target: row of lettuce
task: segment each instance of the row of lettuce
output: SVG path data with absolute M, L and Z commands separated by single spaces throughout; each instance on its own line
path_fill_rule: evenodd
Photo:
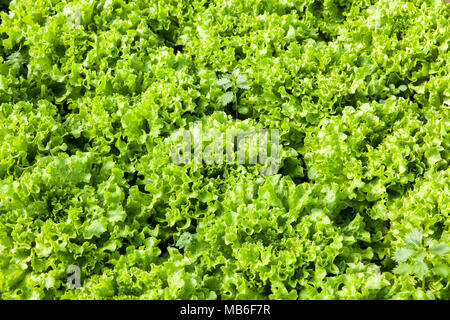
M 450 207 L 449 132 L 450 80 L 450 8 L 442 1 L 333 0 L 239 1 L 138 1 L 110 0 L 89 1 L 15 0 L 0 15 L 0 299 L 449 299 Z M 201 122 L 204 129 L 226 130 L 277 129 L 280 134 L 280 169 L 275 175 L 261 175 L 261 165 L 173 163 L 171 152 L 177 145 L 175 131 L 190 128 L 194 122 Z M 81 267 L 81 288 L 69 291 L 67 270 L 71 266 Z M 246 84 L 226 82 L 239 69 Z

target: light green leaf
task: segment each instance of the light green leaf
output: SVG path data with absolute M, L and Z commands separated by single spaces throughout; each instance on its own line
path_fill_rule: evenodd
M 404 248 L 399 248 L 394 254 L 393 259 L 398 262 L 403 262 L 407 260 L 414 252 L 415 251 L 410 249 Z
M 414 265 L 413 270 L 414 274 L 416 274 L 419 278 L 423 278 L 425 276 L 429 273 L 429 269 L 426 263 L 422 261 L 416 261 Z
M 240 74 L 240 68 L 235 69 L 232 73 L 232 74 L 236 79 Z
M 405 236 L 405 243 L 407 247 L 411 249 L 415 248 L 419 248 L 422 244 L 422 234 L 416 229 L 413 230 Z
M 86 239 L 90 239 L 95 236 L 96 237 L 98 237 L 102 234 L 107 230 L 106 227 L 102 221 L 98 220 L 95 220 L 91 222 L 91 224 L 86 228 L 85 237 Z
M 224 86 L 231 85 L 231 82 L 229 78 L 225 77 L 222 78 L 217 81 L 217 85 Z
M 396 274 L 404 275 L 408 275 L 412 273 L 413 272 L 413 268 L 411 265 L 404 263 L 402 263 L 395 267 L 393 271 Z
M 431 252 L 438 255 L 443 255 L 449 252 L 450 252 L 450 245 L 449 245 L 445 243 L 439 243 L 430 247 L 429 250 Z
M 233 101 L 234 97 L 234 93 L 232 92 L 227 92 L 223 94 L 220 99 L 223 106 L 225 106 Z

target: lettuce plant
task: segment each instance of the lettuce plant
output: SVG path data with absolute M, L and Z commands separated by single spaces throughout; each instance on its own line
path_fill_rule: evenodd
M 57 0 L 13 0 L 0 3 L 0 299 L 449 299 L 450 127 L 450 6 L 444 0 L 189 0 Z M 196 162 L 174 163 L 171 155 L 179 142 L 175 133 L 182 129 L 193 135 L 191 151 L 208 149 L 209 141 L 195 139 L 194 123 L 211 132 L 279 130 L 278 171 L 262 175 L 264 163 Z M 253 156 L 256 151 L 248 141 L 244 150 Z

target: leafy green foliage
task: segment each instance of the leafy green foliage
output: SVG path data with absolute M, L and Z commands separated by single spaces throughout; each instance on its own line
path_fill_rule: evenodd
M 402 275 L 408 275 L 413 274 L 422 279 L 429 275 L 431 271 L 429 267 L 430 264 L 435 265 L 434 270 L 439 277 L 447 278 L 450 274 L 450 267 L 448 263 L 448 256 L 445 260 L 441 261 L 439 256 L 443 256 L 450 252 L 450 245 L 443 243 L 433 244 L 431 240 L 429 239 L 424 243 L 422 234 L 416 228 L 406 235 L 404 239 L 405 243 L 405 247 L 397 249 L 392 258 L 399 263 L 393 272 Z
M 122 0 L 0 1 L 0 299 L 449 299 L 450 127 L 450 6 L 441 0 L 302 0 L 128 1 Z M 274 175 L 261 175 L 262 165 L 173 163 L 171 153 L 178 144 L 178 129 L 189 130 L 196 121 L 206 130 L 280 130 L 279 171 Z M 66 280 L 69 266 L 79 266 L 82 277 L 81 288 L 69 291 Z M 203 141 L 191 147 L 204 149 L 210 141 Z
M 222 87 L 224 91 L 223 95 L 220 96 L 220 99 L 222 106 L 227 106 L 229 103 L 234 102 L 235 107 L 239 113 L 244 114 L 248 114 L 248 107 L 238 105 L 237 93 L 238 89 L 246 90 L 250 89 L 250 85 L 248 83 L 248 78 L 246 74 L 242 74 L 238 68 L 231 73 L 233 74 L 226 74 L 221 78 L 217 81 L 217 85 Z M 230 91 L 226 91 L 230 89 Z

